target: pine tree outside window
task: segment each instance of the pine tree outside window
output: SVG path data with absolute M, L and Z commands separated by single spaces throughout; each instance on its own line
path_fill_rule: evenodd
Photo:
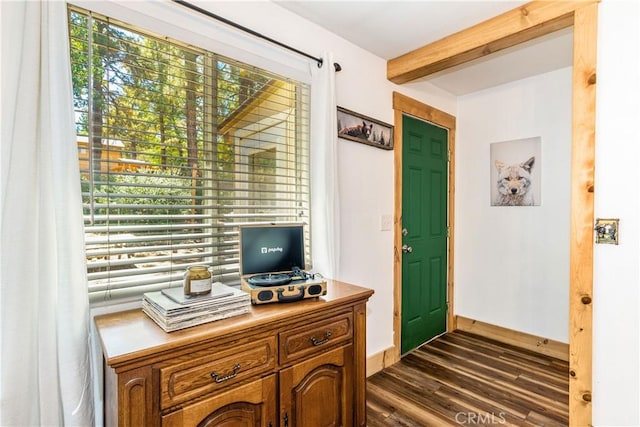
M 309 166 L 309 86 L 201 49 L 133 28 L 123 23 L 70 6 L 69 19 L 79 161 L 81 172 L 90 299 L 96 301 L 128 297 L 170 286 L 181 286 L 184 270 L 190 265 L 203 264 L 211 266 L 214 279 L 229 284 L 239 283 L 238 227 L 244 224 L 263 223 L 304 223 L 306 233 L 306 263 L 310 261 Z

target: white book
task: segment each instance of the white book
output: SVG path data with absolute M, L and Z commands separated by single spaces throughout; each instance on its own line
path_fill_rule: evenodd
M 211 292 L 203 295 L 193 296 L 186 296 L 182 287 L 167 288 L 162 290 L 161 292 L 176 302 L 183 305 L 204 302 L 224 297 L 233 295 L 233 288 L 225 285 L 220 282 L 213 283 Z

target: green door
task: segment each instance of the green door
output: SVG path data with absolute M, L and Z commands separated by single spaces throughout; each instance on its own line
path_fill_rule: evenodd
M 420 119 L 404 116 L 402 127 L 402 154 L 403 158 L 402 199 L 402 230 L 403 236 L 402 259 L 402 311 L 401 350 L 403 354 L 419 346 L 434 337 L 446 332 L 447 302 L 447 243 L 448 131 Z

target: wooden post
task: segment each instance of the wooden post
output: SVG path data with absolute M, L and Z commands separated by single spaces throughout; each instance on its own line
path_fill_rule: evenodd
M 591 426 L 592 414 L 592 353 L 593 255 L 595 136 L 597 13 L 597 3 L 592 5 L 576 10 L 574 17 L 573 100 L 572 151 L 570 257 L 570 326 L 569 330 L 570 352 L 569 366 L 570 370 L 569 417 L 571 425 Z

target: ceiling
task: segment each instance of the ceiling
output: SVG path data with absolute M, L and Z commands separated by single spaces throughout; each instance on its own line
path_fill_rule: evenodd
M 379 57 L 388 60 L 462 30 L 526 3 L 528 1 L 504 0 L 485 1 L 453 0 L 416 0 L 412 1 L 370 0 L 348 1 L 306 0 L 273 0 L 278 5 L 334 33 Z M 462 95 L 572 65 L 572 32 L 570 28 L 529 42 L 419 80 L 427 81 L 456 95 Z

